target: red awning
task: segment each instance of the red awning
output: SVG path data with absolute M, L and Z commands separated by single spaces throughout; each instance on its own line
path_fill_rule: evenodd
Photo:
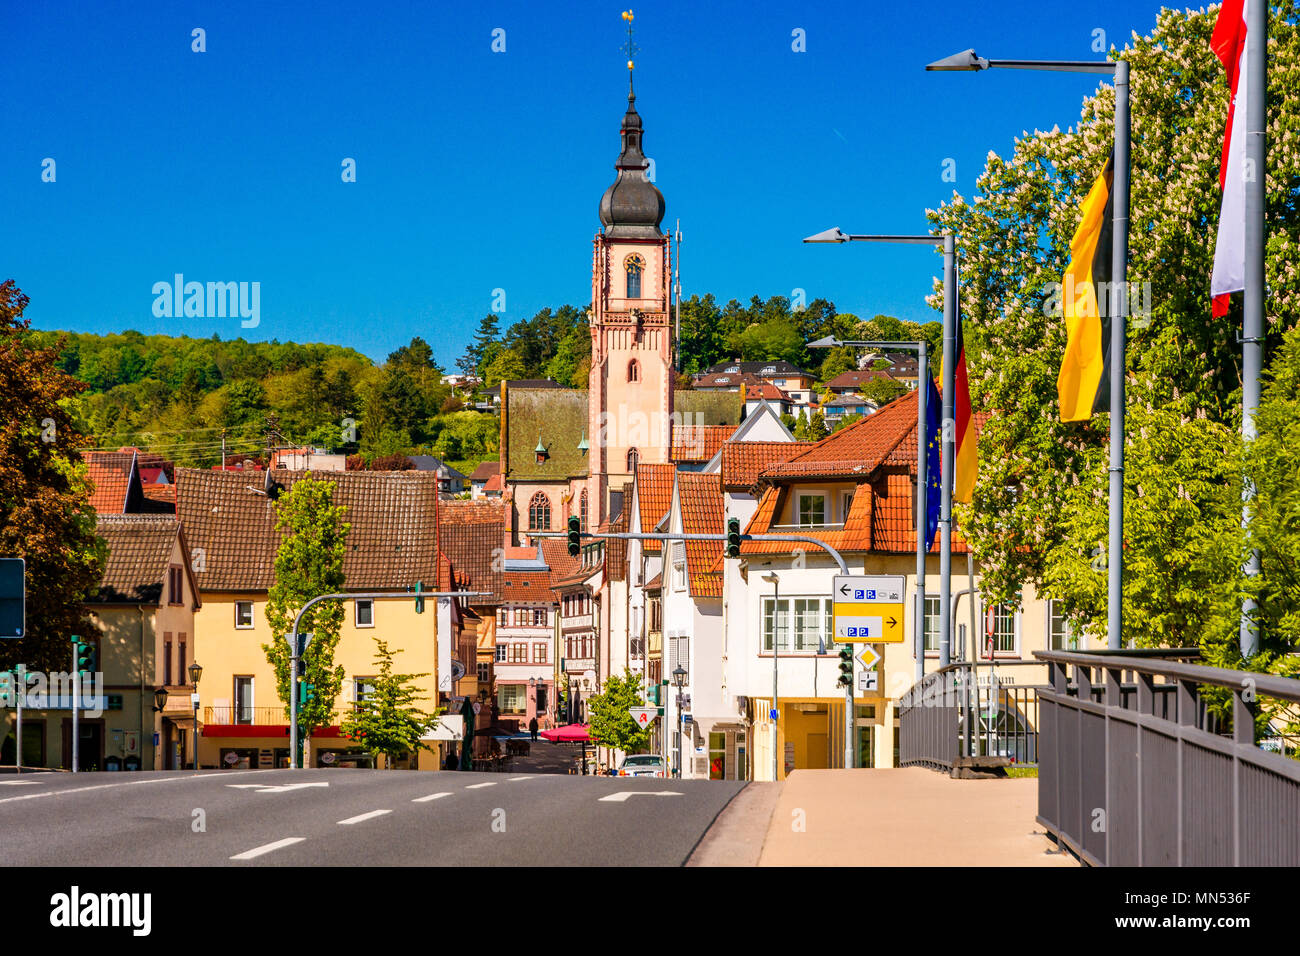
M 571 724 L 562 727 L 541 731 L 540 736 L 552 742 L 590 742 L 589 725 Z

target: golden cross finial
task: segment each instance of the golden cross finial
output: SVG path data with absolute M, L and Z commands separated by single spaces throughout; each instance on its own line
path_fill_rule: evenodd
M 629 59 L 627 65 L 629 70 L 634 69 L 634 64 L 633 59 L 639 48 L 634 44 L 633 37 L 633 28 L 632 23 L 634 18 L 633 11 L 630 9 L 622 12 L 621 16 L 628 24 L 627 29 L 628 37 L 623 49 Z

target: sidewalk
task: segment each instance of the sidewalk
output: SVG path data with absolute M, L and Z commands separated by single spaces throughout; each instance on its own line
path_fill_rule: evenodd
M 939 772 L 918 768 L 860 770 L 796 770 L 786 782 L 768 828 L 760 860 L 762 866 L 1077 866 L 1077 861 L 1068 854 L 1048 853 L 1055 845 L 1035 821 L 1038 782 L 1036 778 L 955 780 Z

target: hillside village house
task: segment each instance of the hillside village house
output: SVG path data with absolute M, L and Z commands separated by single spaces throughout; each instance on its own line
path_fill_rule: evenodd
M 200 695 L 200 764 L 215 767 L 269 767 L 288 764 L 287 713 L 262 646 L 283 637 L 272 633 L 265 614 L 280 534 L 275 530 L 273 501 L 305 476 L 305 472 L 277 471 L 252 475 L 179 468 L 177 512 L 189 541 L 203 610 L 195 616 L 196 643 L 202 648 Z M 439 674 L 446 672 L 453 634 L 445 602 L 430 599 L 421 615 L 409 593 L 419 584 L 426 592 L 437 589 L 440 579 L 437 541 L 438 477 L 431 472 L 342 472 L 311 475 L 334 484 L 334 504 L 346 507 L 344 520 L 350 524 L 344 561 L 345 591 L 391 592 L 393 599 L 347 601 L 334 662 L 344 668 L 345 678 L 331 725 L 316 730 L 304 761 L 309 766 L 337 766 L 357 761 L 364 748 L 340 735 L 339 721 L 372 691 L 378 636 L 395 652 L 394 672 L 427 675 L 416 680 L 426 711 L 438 704 Z M 413 761 L 421 769 L 440 766 L 443 744 L 439 741 Z M 444 617 L 445 652 L 439 654 L 439 616 Z
M 128 769 L 180 769 L 192 758 L 193 722 L 187 667 L 196 658 L 195 614 L 201 603 L 190 566 L 190 554 L 180 524 L 173 515 L 99 515 L 96 532 L 106 540 L 108 552 L 103 578 L 86 603 L 98 631 L 79 636 L 95 646 L 98 668 L 103 674 L 98 700 L 89 702 L 102 713 L 79 717 L 79 763 L 81 770 Z M 55 700 L 30 698 L 28 704 L 55 703 L 54 707 L 27 706 L 23 716 L 23 765 L 71 769 L 71 700 L 68 694 Z M 0 736 L 4 741 L 3 763 L 13 763 L 16 713 L 8 707 L 0 715 Z M 159 708 L 160 691 L 166 693 L 165 703 Z

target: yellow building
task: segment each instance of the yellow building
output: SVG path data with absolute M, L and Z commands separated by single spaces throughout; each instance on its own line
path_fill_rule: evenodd
M 200 603 L 180 522 L 172 515 L 100 514 L 96 530 L 107 542 L 108 554 L 101 586 L 86 602 L 99 631 L 79 636 L 94 647 L 99 682 L 89 694 L 82 692 L 78 729 L 79 770 L 168 769 L 182 765 L 193 743 L 186 670 L 194 652 L 195 613 Z M 34 675 L 28 686 L 28 704 L 23 713 L 23 766 L 71 768 L 72 736 L 71 685 L 59 680 L 59 675 Z M 5 741 L 3 762 L 10 763 L 17 715 L 8 707 L 0 717 L 0 735 Z M 160 690 L 165 690 L 168 698 L 160 711 L 157 706 Z M 70 649 L 66 670 L 73 669 Z
M 257 479 L 241 473 L 178 469 L 177 513 L 187 533 L 203 607 L 194 619 L 203 672 L 199 683 L 200 763 L 206 767 L 255 768 L 288 765 L 289 733 L 287 713 L 263 647 L 276 639 L 267 623 L 266 606 L 280 535 L 275 528 L 274 501 L 308 473 L 273 469 Z M 433 473 L 352 471 L 312 474 L 334 485 L 334 504 L 343 506 L 349 530 L 344 561 L 345 591 L 387 593 L 393 597 L 348 601 L 334 660 L 346 672 L 332 725 L 318 729 L 308 743 L 303 765 L 320 767 L 370 765 L 362 746 L 339 735 L 339 722 L 372 690 L 378 637 L 394 651 L 394 673 L 423 674 L 416 682 L 428 712 L 439 703 L 439 673 L 444 677 L 444 702 L 455 692 L 448 673 L 455 630 L 444 623 L 448 648 L 439 648 L 439 618 L 451 620 L 449 602 L 427 599 L 421 614 L 412 593 L 418 584 L 426 592 L 439 589 L 438 524 L 437 476 Z M 433 742 L 415 758 L 418 769 L 435 769 L 442 764 L 445 742 Z M 409 758 L 397 765 L 413 766 Z

